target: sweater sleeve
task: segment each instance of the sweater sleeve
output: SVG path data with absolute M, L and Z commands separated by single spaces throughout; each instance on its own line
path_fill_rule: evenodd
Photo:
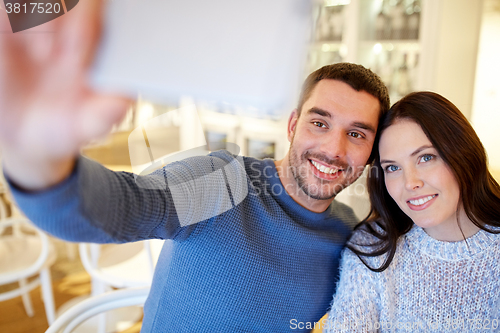
M 370 271 L 351 250 L 345 249 L 342 257 L 340 269 L 340 277 L 328 316 L 328 324 L 325 332 L 331 333 L 338 332 L 372 332 L 377 331 L 376 327 L 379 320 L 379 309 L 378 296 L 375 283 L 373 276 L 374 272 Z
M 69 241 L 102 243 L 135 241 L 154 238 L 166 239 L 171 238 L 182 240 L 188 237 L 197 223 L 215 216 L 233 207 L 240 202 L 248 192 L 246 178 L 239 159 L 226 152 L 205 156 L 199 156 L 173 163 L 147 176 L 139 176 L 125 172 L 114 172 L 95 162 L 83 157 L 78 159 L 74 172 L 69 178 L 52 188 L 39 192 L 25 192 L 10 184 L 14 198 L 27 217 L 44 230 L 55 236 Z

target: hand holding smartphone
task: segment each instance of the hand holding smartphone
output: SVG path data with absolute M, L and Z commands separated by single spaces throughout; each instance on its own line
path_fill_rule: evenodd
M 59 18 L 30 29 L 12 35 L 6 12 L 0 11 L 0 102 L 0 143 L 2 147 L 4 168 L 11 180 L 27 189 L 41 189 L 59 182 L 70 172 L 74 157 L 85 143 L 107 133 L 113 124 L 119 120 L 126 108 L 126 101 L 116 96 L 126 95 L 134 100 L 140 92 L 144 98 L 159 102 L 177 102 L 180 96 L 186 95 L 211 101 L 222 101 L 243 106 L 247 105 L 270 109 L 282 108 L 296 98 L 294 94 L 301 79 L 309 28 L 310 0 L 220 0 L 208 1 L 198 0 L 184 1 L 162 0 L 84 0 Z M 104 29 L 94 62 L 90 69 L 88 61 L 100 34 L 99 21 Z M 86 81 L 90 70 L 93 89 L 89 89 Z M 103 21 L 99 20 L 103 3 L 106 7 Z
M 100 33 L 99 28 L 102 0 L 85 0 L 78 4 L 75 8 L 58 18 L 24 31 L 13 33 L 7 10 L 0 10 L 0 142 L 2 157 L 2 165 L 9 179 L 20 187 L 30 190 L 42 189 L 60 182 L 71 172 L 74 159 L 81 147 L 91 140 L 106 135 L 112 127 L 125 113 L 128 103 L 122 98 L 90 90 L 87 84 L 87 76 L 89 68 L 89 60 L 94 52 Z
M 178 1 L 168 0 L 120 0 L 107 2 L 103 38 L 92 73 L 92 82 L 96 88 L 125 94 L 135 98 L 139 92 L 144 98 L 160 102 L 176 102 L 180 96 L 186 95 L 206 100 L 273 109 L 283 107 L 292 100 L 302 78 L 310 21 L 310 0 L 254 0 L 250 1 L 232 0 L 207 1 L 203 0 Z

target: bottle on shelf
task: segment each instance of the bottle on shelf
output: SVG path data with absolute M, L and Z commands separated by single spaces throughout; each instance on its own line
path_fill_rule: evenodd
M 336 6 L 332 7 L 328 7 L 331 8 L 330 22 L 331 32 L 331 40 L 338 41 L 342 40 L 342 36 L 344 24 L 343 6 Z
M 420 15 L 421 9 L 419 0 L 414 0 L 411 5 L 407 11 L 407 31 L 408 39 L 418 39 L 419 35 Z
M 344 61 L 343 57 L 341 56 L 339 51 L 335 51 L 333 55 L 332 62 L 330 63 L 334 64 L 335 63 L 339 63 Z
M 419 54 L 417 51 L 414 55 L 413 64 L 410 68 L 409 73 L 410 78 L 412 85 L 411 83 L 412 90 L 421 87 L 419 86 L 418 77 L 419 55 Z
M 392 51 L 388 50 L 385 53 L 386 57 L 385 61 L 383 61 L 380 67 L 380 72 L 378 73 L 381 79 L 386 86 L 389 91 L 389 93 L 392 89 L 393 77 L 394 71 L 392 63 Z
M 375 20 L 375 38 L 379 40 L 382 40 L 390 38 L 390 17 L 386 14 L 387 2 L 388 1 L 384 0 L 382 3 L 381 8 Z
M 395 6 L 391 6 L 391 12 L 390 10 L 391 20 L 391 29 L 392 31 L 391 38 L 398 40 L 403 39 L 406 24 L 406 20 L 405 9 L 401 0 L 398 0 Z
M 308 74 L 312 72 L 318 68 L 319 58 L 319 50 L 315 50 L 311 49 L 308 53 L 306 67 L 305 65 L 305 70 L 304 74 L 306 78 Z
M 326 7 L 321 7 L 316 27 L 316 34 L 315 39 L 318 41 L 325 41 L 329 39 L 331 30 L 329 19 L 328 11 Z
M 408 59 L 406 52 L 403 56 L 403 61 L 401 65 L 398 69 L 395 75 L 394 82 L 395 83 L 394 88 L 394 92 L 400 97 L 404 96 L 412 91 L 411 80 L 407 63 Z
M 370 69 L 375 73 L 380 76 L 381 70 L 381 57 L 379 52 L 377 55 L 376 53 L 374 60 Z

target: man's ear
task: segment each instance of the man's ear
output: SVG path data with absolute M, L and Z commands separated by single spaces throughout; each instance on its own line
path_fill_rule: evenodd
M 299 117 L 298 110 L 296 109 L 294 109 L 291 114 L 288 121 L 287 133 L 288 141 L 291 142 L 295 133 L 296 125 Z

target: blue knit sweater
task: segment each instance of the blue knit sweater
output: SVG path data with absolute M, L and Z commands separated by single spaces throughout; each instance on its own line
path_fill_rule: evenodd
M 142 332 L 307 332 L 326 312 L 336 285 L 340 253 L 356 219 L 351 209 L 335 200 L 324 213 L 314 213 L 298 205 L 285 191 L 278 176 L 273 160 L 236 157 L 223 150 L 204 157 L 195 157 L 173 163 L 151 175 L 135 178 L 133 174 L 122 172 L 113 172 L 86 158 L 79 158 L 75 172 L 64 182 L 46 191 L 35 193 L 26 193 L 13 188 L 14 198 L 27 216 L 43 229 L 56 236 L 67 240 L 81 242 L 124 242 L 154 238 L 173 239 L 172 254 L 162 252 L 158 261 L 150 295 L 146 302 Z M 240 177 L 227 166 L 237 165 L 241 164 Z

